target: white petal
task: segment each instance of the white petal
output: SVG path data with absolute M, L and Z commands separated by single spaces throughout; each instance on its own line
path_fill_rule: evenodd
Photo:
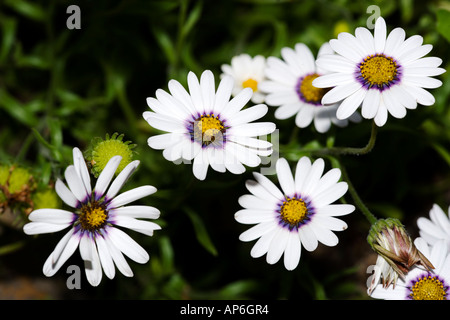
M 329 216 L 339 216 L 346 215 L 351 213 L 355 210 L 355 206 L 354 206 L 350 204 L 331 204 L 324 207 L 316 209 L 317 210 L 316 214 L 318 215 Z
M 197 77 L 193 72 L 189 72 L 188 75 L 188 85 L 189 91 L 192 101 L 192 103 L 197 112 L 203 113 L 204 109 L 204 108 L 202 96 L 200 84 Z
M 367 92 L 367 90 L 363 88 L 359 88 L 353 93 L 347 97 L 343 101 L 338 108 L 336 115 L 337 119 L 343 120 L 348 118 L 353 114 L 354 114 L 364 100 L 366 96 Z
M 330 72 L 336 72 L 341 73 L 353 74 L 356 69 L 356 64 L 350 60 L 344 57 L 334 54 L 330 54 L 328 55 L 324 55 L 320 57 L 316 60 L 316 64 L 320 67 Z M 360 61 L 356 62 L 359 63 Z
M 300 104 L 296 102 L 297 103 L 286 104 L 282 105 L 276 109 L 274 114 L 276 119 L 280 119 L 283 120 L 291 117 L 297 113 L 300 109 Z
M 86 243 L 88 246 L 87 250 L 90 251 L 90 255 L 91 259 L 87 260 L 84 260 L 85 270 L 86 276 L 89 283 L 94 287 L 99 285 L 101 281 L 102 277 L 102 270 L 98 253 L 94 242 L 93 240 Z M 80 250 L 81 248 L 81 242 L 80 244 Z
M 354 63 L 359 63 L 362 59 L 361 55 L 356 51 L 352 48 L 347 46 L 345 42 L 335 39 L 333 39 L 329 41 L 329 42 L 332 48 L 335 52 L 349 60 Z M 326 66 L 325 69 L 327 69 Z
M 196 110 L 192 102 L 191 98 L 189 94 L 181 84 L 177 81 L 172 79 L 168 83 L 168 87 L 172 96 L 178 100 L 186 109 L 190 114 L 195 114 Z
M 356 37 L 360 42 L 363 48 L 365 49 L 364 56 L 366 56 L 375 52 L 374 39 L 372 33 L 367 29 L 363 27 L 359 27 L 355 29 L 355 35 Z
M 376 53 L 381 53 L 384 51 L 386 40 L 386 32 L 387 34 L 386 28 L 386 24 L 383 18 L 379 17 L 376 22 L 375 24 L 374 33 L 374 37 L 375 49 Z
M 312 228 L 315 235 L 318 241 L 323 244 L 327 246 L 335 246 L 338 244 L 339 240 L 337 236 L 330 230 L 319 225 L 314 225 L 314 227 Z
M 267 253 L 266 259 L 267 263 L 272 264 L 274 264 L 279 261 L 279 260 L 283 254 L 286 248 L 289 235 L 290 231 L 287 230 L 283 228 L 279 228 L 275 233 L 271 242 L 270 243 Z
M 74 166 L 84 186 L 87 193 L 87 194 L 91 194 L 90 176 L 83 156 L 81 152 L 78 148 L 74 148 L 73 150 L 73 154 Z
M 218 115 L 222 112 L 223 108 L 228 104 L 234 84 L 234 79 L 230 76 L 226 76 L 220 81 L 216 94 L 214 106 L 214 113 Z
M 164 109 L 169 112 L 170 116 L 174 117 L 182 121 L 187 118 L 188 118 L 191 113 L 187 110 L 185 106 L 165 91 L 161 89 L 157 89 L 156 92 L 156 96 L 159 101 Z
M 285 195 L 288 196 L 292 197 L 295 193 L 295 185 L 291 170 L 288 163 L 286 159 L 282 158 L 279 158 L 276 164 L 276 170 L 278 179 L 281 187 Z
M 149 256 L 147 252 L 134 240 L 124 232 L 122 230 L 115 228 L 109 228 L 107 236 L 114 246 L 135 262 L 143 264 L 149 260 Z
M 289 270 L 294 270 L 298 265 L 300 260 L 301 252 L 301 243 L 298 238 L 296 234 L 294 232 L 290 232 L 289 235 L 287 242 L 286 248 L 284 254 L 284 264 L 286 269 Z
M 130 217 L 124 216 L 117 216 L 113 219 L 112 223 L 118 226 L 124 227 L 144 234 L 152 237 L 154 229 L 155 230 L 160 230 L 161 228 L 160 226 L 153 222 L 140 220 Z
M 402 88 L 406 91 L 419 103 L 426 106 L 430 106 L 434 104 L 435 103 L 435 99 L 433 95 L 426 90 L 420 87 L 407 85 L 402 85 Z
M 344 221 L 337 218 L 331 216 L 319 215 L 315 215 L 314 218 L 314 226 L 319 225 L 324 228 L 328 229 L 332 231 L 342 231 L 347 229 L 347 225 Z
M 155 187 L 151 186 L 147 185 L 149 186 L 141 186 L 125 192 L 119 195 L 113 199 L 111 201 L 108 205 L 107 207 L 108 209 L 113 208 L 117 208 L 121 206 L 125 205 L 134 201 L 150 195 L 156 192 L 157 190 Z
M 126 206 L 118 208 L 113 209 L 109 211 L 109 214 L 112 215 L 126 216 L 136 218 L 155 219 L 159 218 L 160 214 L 160 211 L 156 208 L 149 206 L 135 205 L 137 206 Z
M 167 148 L 177 143 L 181 140 L 185 138 L 185 134 L 166 133 L 164 134 L 156 135 L 148 138 L 147 142 L 150 147 L 157 150 L 162 150 Z
M 400 119 L 405 117 L 406 115 L 406 109 L 394 95 L 394 94 L 395 93 L 390 90 L 384 90 L 381 94 L 383 100 L 385 105 L 387 108 L 390 114 L 396 118 Z
M 205 70 L 202 74 L 200 80 L 200 84 L 204 110 L 207 112 L 212 112 L 215 100 L 215 82 L 213 73 L 209 70 Z
M 307 224 L 301 226 L 298 232 L 298 236 L 301 242 L 303 247 L 309 252 L 313 251 L 317 248 L 318 244 L 317 238 L 316 237 L 311 227 Z
M 207 158 L 207 153 L 203 150 L 197 154 L 194 159 L 192 169 L 193 169 L 193 173 L 196 178 L 200 180 L 204 180 L 206 177 L 208 169 L 209 164 Z
M 362 86 L 363 85 L 356 81 L 350 83 L 334 87 L 334 88 L 329 91 L 323 96 L 322 100 L 322 104 L 326 105 L 329 104 L 333 104 L 338 102 L 351 95 L 361 88 Z
M 367 92 L 362 105 L 362 109 L 361 112 L 362 116 L 366 119 L 372 119 L 376 116 L 380 104 L 381 94 L 379 90 L 371 89 L 373 90 L 367 90 Z
M 139 160 L 135 160 L 128 164 L 119 174 L 112 183 L 108 190 L 107 194 L 106 195 L 106 199 L 111 199 L 115 197 L 122 187 L 126 182 L 134 171 L 135 171 L 139 164 Z
M 257 210 L 248 209 L 244 209 L 236 212 L 234 217 L 236 221 L 242 224 L 256 224 L 270 221 L 274 221 L 275 215 L 274 211 L 261 209 Z
M 25 234 L 30 235 L 49 233 L 57 232 L 62 230 L 68 227 L 71 224 L 58 224 L 42 222 L 32 222 L 24 225 L 23 230 Z
M 84 202 L 88 198 L 88 194 L 86 192 L 84 185 L 76 171 L 75 167 L 73 165 L 69 165 L 65 171 L 65 177 L 69 187 L 72 193 L 80 202 Z
M 325 205 L 327 205 L 337 200 L 343 196 L 347 191 L 348 190 L 348 186 L 346 182 L 339 182 L 327 190 L 315 196 L 313 200 L 313 203 L 315 207 L 321 207 Z
M 338 85 L 342 85 L 354 81 L 355 78 L 353 74 L 347 73 L 332 73 L 328 74 L 322 75 L 313 80 L 312 84 L 314 87 L 323 88 L 334 87 Z
M 300 194 L 307 176 L 308 175 L 311 168 L 311 162 L 309 158 L 305 156 L 298 161 L 296 168 L 295 177 L 295 191 Z
M 300 109 L 296 116 L 295 120 L 295 124 L 300 128 L 304 128 L 310 125 L 314 117 L 315 111 L 316 106 L 314 106 L 307 104 L 303 104 Z
M 262 256 L 268 252 L 269 248 L 274 237 L 274 232 L 270 232 L 265 234 L 260 237 L 251 250 L 250 254 L 253 258 L 257 258 Z
M 186 133 L 187 131 L 184 122 L 173 117 L 162 114 L 155 113 L 147 111 L 143 113 L 144 118 L 149 124 L 151 126 L 156 129 L 167 132 L 178 133 Z
M 272 195 L 273 199 L 275 199 L 275 201 L 279 201 L 284 199 L 284 195 L 283 194 L 277 186 L 265 176 L 257 172 L 254 172 L 253 175 L 257 182 L 268 192 Z M 254 190 L 249 189 L 249 191 L 253 193 L 253 191 Z M 254 193 L 256 196 L 257 194 Z M 248 185 L 247 188 L 249 187 Z
M 55 249 L 45 262 L 43 268 L 43 273 L 48 277 L 53 276 L 60 268 L 72 255 L 75 251 L 78 246 L 80 239 L 78 232 L 74 234 L 74 230 L 72 228 L 60 241 L 55 248 Z
M 68 205 L 74 208 L 75 208 L 79 205 L 79 201 L 78 200 L 64 183 L 59 179 L 58 178 L 55 184 L 55 190 L 59 197 Z
M 418 76 L 410 75 L 404 77 L 403 82 L 406 85 L 415 86 L 424 88 L 428 89 L 432 89 L 440 87 L 442 85 L 442 81 L 438 79 L 422 76 Z
M 118 156 L 113 156 L 108 162 L 100 174 L 100 175 L 97 180 L 94 190 L 95 196 L 95 200 L 97 200 L 101 198 L 105 193 L 122 159 L 122 157 L 117 155 Z
M 107 244 L 105 240 L 102 235 L 97 235 L 96 238 L 96 246 L 97 244 L 98 253 L 101 265 L 105 274 L 109 279 L 113 279 L 115 276 L 115 270 L 114 263 Z
M 324 170 L 325 164 L 323 159 L 319 158 L 313 163 L 307 177 L 306 177 L 302 186 L 301 195 L 301 196 L 306 197 L 312 195 L 317 186 L 322 175 Z
M 239 240 L 245 242 L 253 241 L 253 240 L 257 239 L 266 234 L 271 234 L 273 230 L 278 226 L 271 221 L 270 222 L 266 222 L 260 223 L 250 228 L 239 236 Z
M 390 32 L 386 40 L 386 44 L 384 50 L 384 54 L 388 55 L 389 56 L 395 56 L 397 53 L 398 48 L 401 46 L 405 39 L 405 31 L 401 28 L 396 28 Z
M 383 100 L 384 99 L 380 99 L 380 102 L 377 113 L 374 119 L 374 121 L 378 127 L 380 127 L 384 125 L 386 123 L 388 115 L 388 112 Z
M 35 222 L 42 222 L 56 224 L 62 224 L 67 225 L 72 223 L 75 217 L 74 213 L 65 210 L 57 209 L 37 209 L 30 213 L 29 220 Z
M 264 116 L 267 112 L 268 111 L 268 107 L 267 106 L 263 104 L 259 104 L 239 112 L 227 119 L 227 123 L 231 126 L 236 126 L 242 124 L 248 123 L 259 119 Z
M 131 269 L 123 255 L 120 250 L 116 248 L 114 244 L 112 243 L 108 237 L 106 237 L 105 240 L 107 246 L 110 254 L 116 266 L 120 272 L 124 275 L 128 277 L 132 277 L 133 273 Z
M 251 99 L 253 92 L 251 88 L 245 88 L 237 94 L 234 98 L 227 103 L 227 105 L 223 108 L 221 113 L 224 118 L 227 119 L 231 117 L 240 111 L 248 102 Z
M 319 194 L 324 191 L 326 190 L 335 184 L 339 181 L 341 175 L 341 171 L 337 168 L 333 168 L 324 174 L 310 194 Z

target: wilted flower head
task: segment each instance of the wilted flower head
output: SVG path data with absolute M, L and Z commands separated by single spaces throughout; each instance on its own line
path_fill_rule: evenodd
M 372 225 L 369 235 L 367 239 L 372 249 L 380 255 L 398 275 L 400 278 L 404 279 L 406 275 L 413 266 L 417 265 L 421 265 L 427 269 L 432 270 L 434 268 L 430 261 L 417 249 L 409 235 L 407 233 L 403 225 L 398 219 L 389 218 L 387 219 L 381 219 Z M 389 284 L 393 282 L 395 286 L 396 277 L 391 273 L 387 280 Z

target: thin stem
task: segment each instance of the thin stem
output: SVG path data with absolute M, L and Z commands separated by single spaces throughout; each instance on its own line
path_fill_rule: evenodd
M 364 155 L 369 153 L 374 147 L 376 140 L 378 129 L 377 125 L 372 121 L 371 135 L 367 145 L 361 148 L 347 147 L 337 147 L 317 149 L 302 149 L 292 150 L 295 154 L 296 152 L 303 153 L 307 153 L 311 155 L 318 156 L 325 156 L 329 155 L 333 156 L 348 155 Z M 291 150 L 286 149 L 282 152 L 290 152 Z
M 338 160 L 343 177 L 344 181 L 346 181 L 348 185 L 348 190 L 353 199 L 353 200 L 355 204 L 367 219 L 368 220 L 370 224 L 374 224 L 378 219 L 376 217 L 367 207 L 361 199 L 359 195 L 353 185 L 351 181 L 345 168 L 339 160 Z

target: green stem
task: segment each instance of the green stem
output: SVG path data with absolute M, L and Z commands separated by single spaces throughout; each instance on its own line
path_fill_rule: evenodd
M 340 167 L 344 181 L 346 181 L 348 185 L 348 190 L 353 199 L 353 200 L 355 204 L 361 212 L 366 217 L 370 224 L 374 224 L 378 219 L 376 217 L 367 207 L 361 199 L 349 178 L 348 174 L 345 168 L 339 160 Z

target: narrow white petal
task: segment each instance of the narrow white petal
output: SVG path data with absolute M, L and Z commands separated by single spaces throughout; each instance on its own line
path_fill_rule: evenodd
M 354 93 L 362 87 L 362 86 L 363 85 L 356 81 L 350 83 L 337 86 L 333 88 L 324 95 L 322 99 L 322 104 L 326 105 L 329 104 L 333 104 L 338 102 L 353 94 Z
M 340 104 L 336 113 L 336 115 L 337 119 L 341 120 L 349 118 L 352 114 L 354 114 L 364 100 L 366 96 L 367 92 L 367 90 L 363 88 L 360 88 L 344 99 L 341 104 Z
M 245 88 L 241 91 L 231 100 L 224 106 L 221 112 L 221 115 L 226 119 L 232 116 L 236 113 L 240 111 L 248 102 L 251 98 L 253 94 L 253 90 L 250 88 Z
M 283 191 L 286 196 L 293 196 L 295 193 L 295 185 L 291 170 L 289 165 L 286 159 L 282 158 L 279 158 L 276 164 L 276 170 L 278 179 L 281 187 Z
M 283 120 L 291 117 L 295 115 L 300 109 L 300 103 L 295 102 L 297 103 L 285 104 L 284 104 L 277 108 L 276 109 L 274 114 L 276 119 L 280 119 Z
M 145 263 L 149 260 L 149 256 L 147 252 L 134 240 L 124 232 L 116 228 L 109 228 L 108 230 L 107 237 L 110 239 L 114 246 L 135 262 L 140 263 Z
M 434 104 L 435 103 L 435 99 L 433 95 L 431 93 L 424 89 L 420 87 L 402 84 L 402 88 L 410 94 L 417 102 L 418 103 L 426 106 L 430 106 Z
M 275 211 L 277 206 L 276 203 L 272 202 L 268 199 L 262 199 L 253 195 L 247 194 L 246 194 L 239 197 L 238 202 L 242 207 L 248 209 L 269 210 Z
M 115 269 L 113 260 L 106 242 L 102 235 L 97 235 L 96 238 L 96 243 L 99 257 L 102 268 L 105 273 L 105 274 L 109 279 L 113 279 L 115 276 Z
M 28 217 L 30 221 L 37 222 L 42 222 L 54 224 L 62 224 L 67 225 L 73 222 L 75 214 L 69 211 L 58 209 L 37 209 L 30 213 L 29 217 Z
M 213 111 L 213 108 L 215 100 L 215 82 L 213 73 L 209 70 L 205 70 L 202 74 L 200 80 L 200 84 L 203 102 L 204 110 L 208 112 L 209 110 L 209 112 Z
M 314 218 L 314 225 L 318 224 L 324 228 L 328 229 L 332 231 L 342 231 L 347 229 L 347 225 L 345 221 L 339 219 L 331 216 L 319 215 L 315 215 Z
M 73 154 L 74 166 L 80 178 L 87 193 L 88 194 L 92 193 L 91 192 L 90 176 L 83 156 L 81 152 L 78 148 L 74 148 L 73 150 Z
M 32 222 L 24 225 L 23 230 L 25 234 L 30 235 L 49 233 L 52 233 L 60 231 L 68 227 L 71 224 L 58 224 L 42 222 Z
M 308 175 L 311 168 L 311 162 L 309 158 L 305 156 L 298 161 L 296 168 L 295 175 L 295 191 L 300 194 L 307 176 Z
M 301 252 L 301 243 L 298 238 L 296 234 L 294 232 L 290 232 L 288 238 L 286 248 L 284 254 L 284 264 L 286 269 L 289 270 L 294 270 L 298 265 L 300 260 Z
M 239 240 L 245 242 L 247 242 L 255 240 L 266 234 L 270 233 L 278 226 L 275 224 L 271 221 L 272 222 L 266 222 L 260 223 L 250 228 L 244 232 L 239 236 Z
M 315 207 L 319 207 L 330 204 L 331 203 L 337 200 L 343 196 L 347 191 L 348 190 L 348 186 L 346 182 L 339 182 L 327 190 L 317 195 L 316 194 L 314 200 L 313 198 L 313 203 Z
M 65 177 L 69 187 L 72 193 L 80 202 L 84 202 L 87 199 L 88 195 L 87 193 L 84 185 L 76 171 L 75 166 L 71 165 L 66 168 L 65 173 Z
M 328 74 L 322 75 L 313 80 L 312 84 L 314 87 L 323 88 L 334 87 L 338 85 L 342 85 L 354 81 L 355 78 L 353 74 L 347 73 L 332 73 Z
M 356 63 L 342 56 L 334 54 L 327 54 L 329 55 L 324 55 L 318 58 L 316 62 L 317 66 L 326 70 L 330 72 L 353 74 L 356 69 Z M 360 61 L 356 62 L 359 63 Z
M 57 245 L 54 252 L 50 255 L 44 264 L 43 269 L 43 273 L 48 277 L 53 276 L 70 257 L 75 251 L 78 246 L 80 239 L 79 233 L 73 233 L 73 230 L 70 230 L 60 241 Z
M 169 90 L 173 97 L 177 99 L 186 109 L 190 114 L 194 114 L 196 111 L 194 106 L 193 106 L 191 98 L 189 94 L 181 84 L 177 81 L 173 79 L 169 81 L 168 86 Z
M 318 241 L 323 244 L 330 247 L 335 246 L 338 244 L 339 240 L 337 236 L 330 230 L 321 226 L 316 224 L 312 229 Z
M 367 90 L 367 92 L 363 102 L 362 107 L 361 113 L 364 118 L 367 119 L 372 119 L 376 116 L 380 104 L 381 94 L 379 90 Z
M 207 158 L 207 153 L 203 150 L 202 150 L 195 156 L 192 167 L 194 176 L 198 179 L 203 181 L 206 177 L 208 169 L 209 164 Z
M 259 119 L 264 116 L 267 112 L 268 111 L 268 107 L 264 104 L 259 104 L 241 111 L 235 114 L 228 119 L 227 118 L 227 123 L 231 126 L 236 126 L 242 124 L 248 123 Z
M 388 55 L 389 56 L 394 56 L 398 53 L 398 49 L 401 45 L 404 42 L 406 33 L 405 32 L 402 28 L 396 28 L 390 32 L 386 40 L 386 44 L 384 50 L 384 54 Z
M 166 133 L 164 134 L 156 135 L 148 138 L 147 142 L 150 147 L 157 150 L 162 150 L 167 148 L 177 143 L 185 137 L 185 134 Z
M 156 129 L 167 132 L 178 133 L 186 133 L 187 131 L 184 122 L 171 116 L 156 113 L 147 111 L 143 113 L 144 118 L 149 124 L 151 126 Z
M 341 175 L 341 171 L 337 168 L 333 168 L 324 174 L 320 179 L 316 187 L 317 188 L 314 188 L 310 194 L 319 194 L 324 191 L 326 190 L 335 184 L 339 181 Z
M 375 52 L 380 53 L 384 52 L 386 40 L 386 32 L 387 34 L 386 28 L 386 24 L 383 18 L 379 17 L 376 22 L 375 25 L 374 34 Z
M 396 118 L 400 119 L 405 117 L 407 112 L 406 113 L 406 109 L 394 95 L 394 94 L 395 93 L 390 90 L 384 90 L 381 94 L 383 100 L 385 105 L 387 108 L 390 114 Z
M 236 221 L 242 224 L 256 224 L 269 221 L 274 221 L 275 217 L 275 215 L 274 211 L 270 210 L 258 209 L 260 210 L 244 209 L 236 212 L 234 216 Z
M 102 272 L 99 255 L 97 249 L 93 240 L 88 243 L 91 259 L 89 260 L 84 260 L 85 271 L 87 279 L 90 284 L 95 287 L 99 285 L 101 281 L 103 273 Z M 81 245 L 80 243 L 80 247 L 81 249 Z
M 118 156 L 113 156 L 108 162 L 100 174 L 100 175 L 97 180 L 94 190 L 95 196 L 95 200 L 97 200 L 101 198 L 105 193 L 122 159 L 122 157 L 117 155 Z
M 380 99 L 380 102 L 377 113 L 374 119 L 374 121 L 378 127 L 380 127 L 384 125 L 386 123 L 388 115 L 388 112 L 383 100 L 384 99 Z
M 253 247 L 250 252 L 250 254 L 253 258 L 257 258 L 262 256 L 268 252 L 269 248 L 274 237 L 275 232 L 271 232 L 265 234 L 260 237 Z
M 155 187 L 147 185 L 148 186 L 141 186 L 125 192 L 119 195 L 113 199 L 111 201 L 108 205 L 108 209 L 111 208 L 117 208 L 132 202 L 150 195 L 156 192 L 157 190 Z
M 442 229 L 447 231 L 449 235 L 450 233 L 450 217 L 447 216 L 441 208 L 436 204 L 435 203 L 430 211 L 430 216 L 431 220 L 435 222 L 437 225 L 441 226 Z
M 182 121 L 188 117 L 188 116 L 192 113 L 187 110 L 185 106 L 165 91 L 161 89 L 157 89 L 156 92 L 156 96 L 164 108 L 168 111 L 171 116 L 176 118 Z
M 189 91 L 192 101 L 192 103 L 197 112 L 203 112 L 204 108 L 200 84 L 197 77 L 193 72 L 189 72 L 188 75 L 188 85 Z
M 279 261 L 279 260 L 283 254 L 286 248 L 289 236 L 290 231 L 286 229 L 282 228 L 279 228 L 275 233 L 271 242 L 270 243 L 267 253 L 266 259 L 267 263 L 272 264 L 274 264 Z
M 354 63 L 359 63 L 362 59 L 361 55 L 356 51 L 352 48 L 348 47 L 345 42 L 340 40 L 334 39 L 333 39 L 329 41 L 329 42 L 332 48 L 335 52 L 349 60 Z
M 222 112 L 223 108 L 228 104 L 234 84 L 234 79 L 230 76 L 226 76 L 220 81 L 216 94 L 214 105 L 214 113 L 218 115 Z
M 323 159 L 319 158 L 313 163 L 307 177 L 306 177 L 302 186 L 301 194 L 304 198 L 305 197 L 312 195 L 318 184 L 321 177 L 322 176 L 325 165 L 325 163 Z
M 331 216 L 339 216 L 346 215 L 351 213 L 355 210 L 355 206 L 350 204 L 331 204 L 324 207 L 316 209 L 317 210 L 316 214 L 318 215 Z
M 113 223 L 118 226 L 124 227 L 144 234 L 149 236 L 153 236 L 153 231 L 162 229 L 161 228 L 158 224 L 157 224 L 153 222 L 135 219 L 135 218 L 124 216 L 117 216 L 113 219 Z
M 374 39 L 372 33 L 367 29 L 363 27 L 359 27 L 355 29 L 355 37 L 359 40 L 362 45 L 363 48 L 365 49 L 364 56 L 366 56 L 375 52 Z
M 250 137 L 261 136 L 269 134 L 275 131 L 276 127 L 274 123 L 268 122 L 260 122 L 256 123 L 247 123 L 239 125 L 235 127 L 230 128 L 227 133 L 234 135 L 238 135 L 246 137 Z
M 106 199 L 111 199 L 115 197 L 134 171 L 136 170 L 140 162 L 136 160 L 128 164 L 119 174 L 115 179 L 110 186 L 106 195 Z
M 277 186 L 270 180 L 265 176 L 257 172 L 254 172 L 253 175 L 257 182 L 268 192 L 272 195 L 273 199 L 275 199 L 275 201 L 279 201 L 284 199 L 284 195 L 283 194 Z M 251 189 L 248 190 L 253 193 Z M 247 188 L 249 187 L 247 184 Z
M 126 206 L 118 208 L 113 209 L 109 211 L 109 214 L 113 216 L 116 215 L 120 216 L 124 216 L 136 218 L 155 219 L 159 218 L 160 214 L 160 211 L 156 208 L 149 206 L 135 205 L 137 206 Z
M 110 254 L 116 266 L 121 273 L 127 277 L 132 277 L 133 273 L 129 265 L 120 250 L 116 248 L 114 244 L 112 243 L 108 237 L 105 237 L 105 241 L 108 248 Z
M 303 247 L 309 252 L 313 251 L 317 248 L 318 244 L 317 238 L 316 237 L 311 227 L 307 224 L 301 226 L 298 232 L 298 236 L 301 242 Z
M 64 183 L 59 179 L 58 178 L 55 184 L 55 190 L 58 195 L 64 202 L 65 203 L 73 208 L 75 208 L 79 205 L 79 201 L 78 200 Z
M 295 124 L 300 128 L 305 128 L 310 125 L 313 120 L 315 114 L 315 110 L 316 106 L 311 105 L 304 103 L 301 107 L 295 118 Z

